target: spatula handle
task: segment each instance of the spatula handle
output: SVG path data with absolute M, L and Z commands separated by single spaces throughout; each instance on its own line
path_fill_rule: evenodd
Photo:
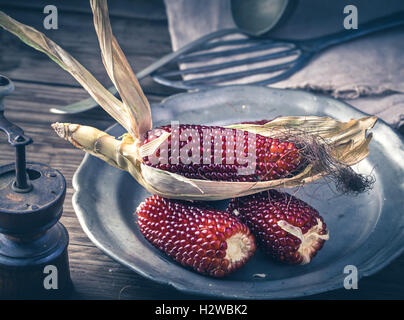
M 318 51 L 334 45 L 338 44 L 358 38 L 362 36 L 370 34 L 376 32 L 389 29 L 395 27 L 404 25 L 404 11 L 402 11 L 397 13 L 367 22 L 358 25 L 358 29 L 354 29 L 346 30 L 336 33 L 316 38 L 310 40 L 306 40 L 302 41 L 301 45 L 306 49 L 310 51 Z

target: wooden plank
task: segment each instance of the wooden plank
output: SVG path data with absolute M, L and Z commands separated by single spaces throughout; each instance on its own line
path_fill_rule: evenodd
M 42 13 L 28 11 L 18 8 L 6 8 L 5 12 L 17 20 L 21 22 L 34 27 L 46 35 L 70 53 L 81 63 L 105 86 L 112 86 L 103 66 L 99 51 L 98 41 L 95 34 L 91 14 L 79 14 L 70 12 L 60 13 L 60 24 L 58 30 L 45 30 L 42 25 Z M 28 81 L 33 83 L 60 84 L 80 87 L 76 80 L 54 63 L 45 55 L 27 46 L 14 36 L 1 29 L 0 34 L 1 47 L 0 45 L 0 72 L 15 80 Z M 166 22 L 124 18 L 111 18 L 114 33 L 133 68 L 136 73 L 171 51 L 171 46 Z M 145 90 L 157 94 L 168 95 L 175 91 L 160 85 L 148 78 L 142 81 Z
M 138 18 L 150 20 L 160 20 L 165 21 L 167 18 L 164 5 L 163 0 L 122 0 L 118 1 L 109 1 L 109 12 L 111 17 L 128 18 Z M 60 12 L 88 13 L 91 11 L 90 6 L 88 1 L 78 0 L 54 0 L 50 3 L 46 0 L 39 0 L 28 2 L 25 0 L 14 0 L 11 2 L 2 0 L 0 3 L 3 8 L 18 8 L 34 10 L 42 13 L 44 7 L 49 4 L 55 5 Z
M 140 276 L 115 262 L 108 257 L 102 254 L 97 248 L 91 247 L 77 246 L 73 244 L 69 246 L 72 279 L 75 286 L 75 290 L 71 298 L 76 299 L 86 299 L 90 298 L 95 299 L 183 299 L 202 298 L 200 297 L 183 294 L 172 288 L 155 283 Z

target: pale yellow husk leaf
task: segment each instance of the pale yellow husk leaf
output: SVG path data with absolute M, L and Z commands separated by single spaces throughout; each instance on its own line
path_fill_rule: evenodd
M 141 140 L 144 133 L 152 129 L 152 122 L 150 106 L 136 77 L 117 41 L 112 32 L 108 12 L 107 2 L 98 0 L 90 0 L 91 7 L 93 12 L 93 19 L 95 28 L 99 42 L 103 62 L 106 70 L 110 78 L 114 84 L 122 99 L 125 107 L 127 108 L 128 120 L 131 124 L 132 131 L 130 133 Z

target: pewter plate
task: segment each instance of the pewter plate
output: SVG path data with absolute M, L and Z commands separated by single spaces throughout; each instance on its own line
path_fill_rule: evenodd
M 170 285 L 184 292 L 221 298 L 265 299 L 306 296 L 343 287 L 345 265 L 357 266 L 359 277 L 368 276 L 383 268 L 404 250 L 404 143 L 389 126 L 380 120 L 372 130 L 374 137 L 370 145 L 370 156 L 354 168 L 361 173 L 372 173 L 377 180 L 372 191 L 356 197 L 337 195 L 329 185 L 316 183 L 306 186 L 297 193 L 300 198 L 317 208 L 324 218 L 330 230 L 330 239 L 310 264 L 302 266 L 287 266 L 272 261 L 260 251 L 240 270 L 223 279 L 210 278 L 184 268 L 161 253 L 146 241 L 139 231 L 133 213 L 140 202 L 150 195 L 127 173 L 119 170 L 87 154 L 72 180 L 76 191 L 73 197 L 73 204 L 81 225 L 90 239 L 109 256 L 138 273 L 157 282 Z M 214 125 L 221 125 L 250 120 L 269 119 L 278 116 L 309 115 L 328 116 L 344 121 L 366 115 L 350 106 L 337 100 L 300 91 L 275 89 L 253 86 L 231 86 L 203 91 L 175 95 L 152 107 L 155 126 L 169 123 L 172 119 L 184 123 L 194 123 Z M 116 124 L 108 131 L 118 137 L 124 130 Z M 226 201 L 213 204 L 224 208 Z M 257 273 L 266 276 L 257 278 Z

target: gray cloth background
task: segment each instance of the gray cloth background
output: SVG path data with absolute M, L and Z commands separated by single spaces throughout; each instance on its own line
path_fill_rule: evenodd
M 327 49 L 314 57 L 305 68 L 299 71 L 288 79 L 271 85 L 278 88 L 294 88 L 310 90 L 325 93 L 344 100 L 359 109 L 367 113 L 376 115 L 395 127 L 404 124 L 401 118 L 404 113 L 404 26 L 386 31 L 377 33 Z M 404 11 L 404 1 L 400 0 L 335 0 L 331 1 L 317 0 L 300 0 L 288 19 L 269 33 L 267 37 L 298 39 L 307 39 L 343 30 L 343 9 L 345 5 L 352 4 L 357 6 L 360 23 L 399 11 Z M 165 0 L 173 51 L 177 49 L 191 41 L 216 30 L 235 27 L 230 10 L 230 0 Z M 268 77 L 258 75 L 253 77 L 239 81 L 239 83 L 246 83 Z

